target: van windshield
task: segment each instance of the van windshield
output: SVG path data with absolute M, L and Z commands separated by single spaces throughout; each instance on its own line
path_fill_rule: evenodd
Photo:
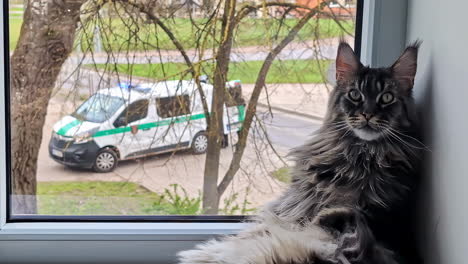
M 107 120 L 124 104 L 124 100 L 122 98 L 101 94 L 95 94 L 86 100 L 72 115 L 74 117 L 81 120 L 86 121 L 97 123 L 101 123 Z

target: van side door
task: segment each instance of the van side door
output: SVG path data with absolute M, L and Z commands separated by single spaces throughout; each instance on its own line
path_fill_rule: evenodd
M 148 115 L 149 103 L 149 99 L 143 99 L 134 102 L 127 106 L 127 107 L 116 119 L 113 124 L 117 129 L 117 133 L 115 135 L 116 144 L 120 151 L 122 159 L 130 158 L 133 156 L 139 156 L 144 149 L 147 148 L 148 142 L 151 135 L 151 120 Z
M 158 125 L 158 138 L 156 139 L 161 147 L 161 151 L 164 151 L 168 149 L 176 149 L 188 147 L 192 136 L 191 122 L 195 117 L 190 114 L 191 103 L 189 95 L 183 94 L 185 95 L 179 95 L 161 98 L 156 98 L 156 103 L 157 113 L 159 117 Z

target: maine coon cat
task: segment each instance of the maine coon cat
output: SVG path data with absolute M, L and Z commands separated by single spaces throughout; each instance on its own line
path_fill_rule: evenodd
M 412 91 L 417 65 L 418 42 L 409 46 L 392 66 L 387 68 L 371 68 L 363 66 L 349 45 L 343 42 L 339 45 L 336 63 L 336 86 L 330 96 L 327 114 L 323 125 L 312 139 L 302 146 L 292 151 L 295 162 L 290 186 L 278 199 L 266 205 L 256 218 L 253 226 L 237 235 L 210 241 L 192 250 L 179 253 L 181 263 L 186 264 L 198 263 L 249 264 L 351 263 L 376 264 L 416 263 L 409 230 L 407 205 L 415 183 L 420 144 L 416 137 L 416 115 L 412 95 Z

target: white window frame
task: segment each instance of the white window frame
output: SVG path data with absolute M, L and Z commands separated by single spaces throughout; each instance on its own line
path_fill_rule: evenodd
M 181 250 L 191 248 L 196 244 L 216 236 L 236 233 L 250 224 L 244 223 L 135 223 L 85 223 L 81 222 L 45 223 L 7 223 L 6 214 L 7 204 L 7 186 L 5 130 L 5 126 L 0 124 L 0 263 L 127 263 L 175 263 L 174 254 Z M 386 22 L 393 22 L 401 17 L 406 22 L 406 16 L 407 0 L 365 0 L 364 5 L 361 48 L 361 58 L 364 64 L 375 66 L 384 63 L 377 54 L 384 53 L 388 56 L 396 57 L 401 50 L 389 54 L 388 49 L 397 45 L 404 46 L 406 25 L 402 25 L 391 30 L 402 33 L 389 41 L 381 41 L 390 27 Z M 0 82 L 5 84 L 3 33 L 0 38 Z M 0 95 L 0 123 L 5 121 L 5 88 Z M 389 6 L 401 10 L 399 14 L 385 12 Z M 0 26 L 3 30 L 3 4 L 0 8 Z

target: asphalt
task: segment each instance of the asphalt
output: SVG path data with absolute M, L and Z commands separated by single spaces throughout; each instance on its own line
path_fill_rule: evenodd
M 114 52 L 110 54 L 103 52 L 74 53 L 75 56 L 81 60 L 83 64 L 102 64 L 106 63 L 135 64 L 162 63 L 173 62 L 183 63 L 184 60 L 179 51 L 171 50 L 166 50 L 154 51 L 150 50 L 148 51 Z M 319 59 L 327 59 L 331 60 L 336 58 L 336 55 L 339 38 L 332 38 L 328 39 L 323 39 L 315 41 L 292 42 L 278 54 L 277 59 L 282 60 L 296 60 Z M 234 48 L 230 57 L 231 62 L 254 61 L 264 61 L 271 49 L 265 46 L 248 46 Z M 185 51 L 192 62 L 197 62 L 201 60 L 207 60 L 213 58 L 213 52 L 210 50 L 203 51 L 203 56 L 200 55 L 200 51 L 192 49 Z M 351 39 L 348 40 L 352 44 Z

